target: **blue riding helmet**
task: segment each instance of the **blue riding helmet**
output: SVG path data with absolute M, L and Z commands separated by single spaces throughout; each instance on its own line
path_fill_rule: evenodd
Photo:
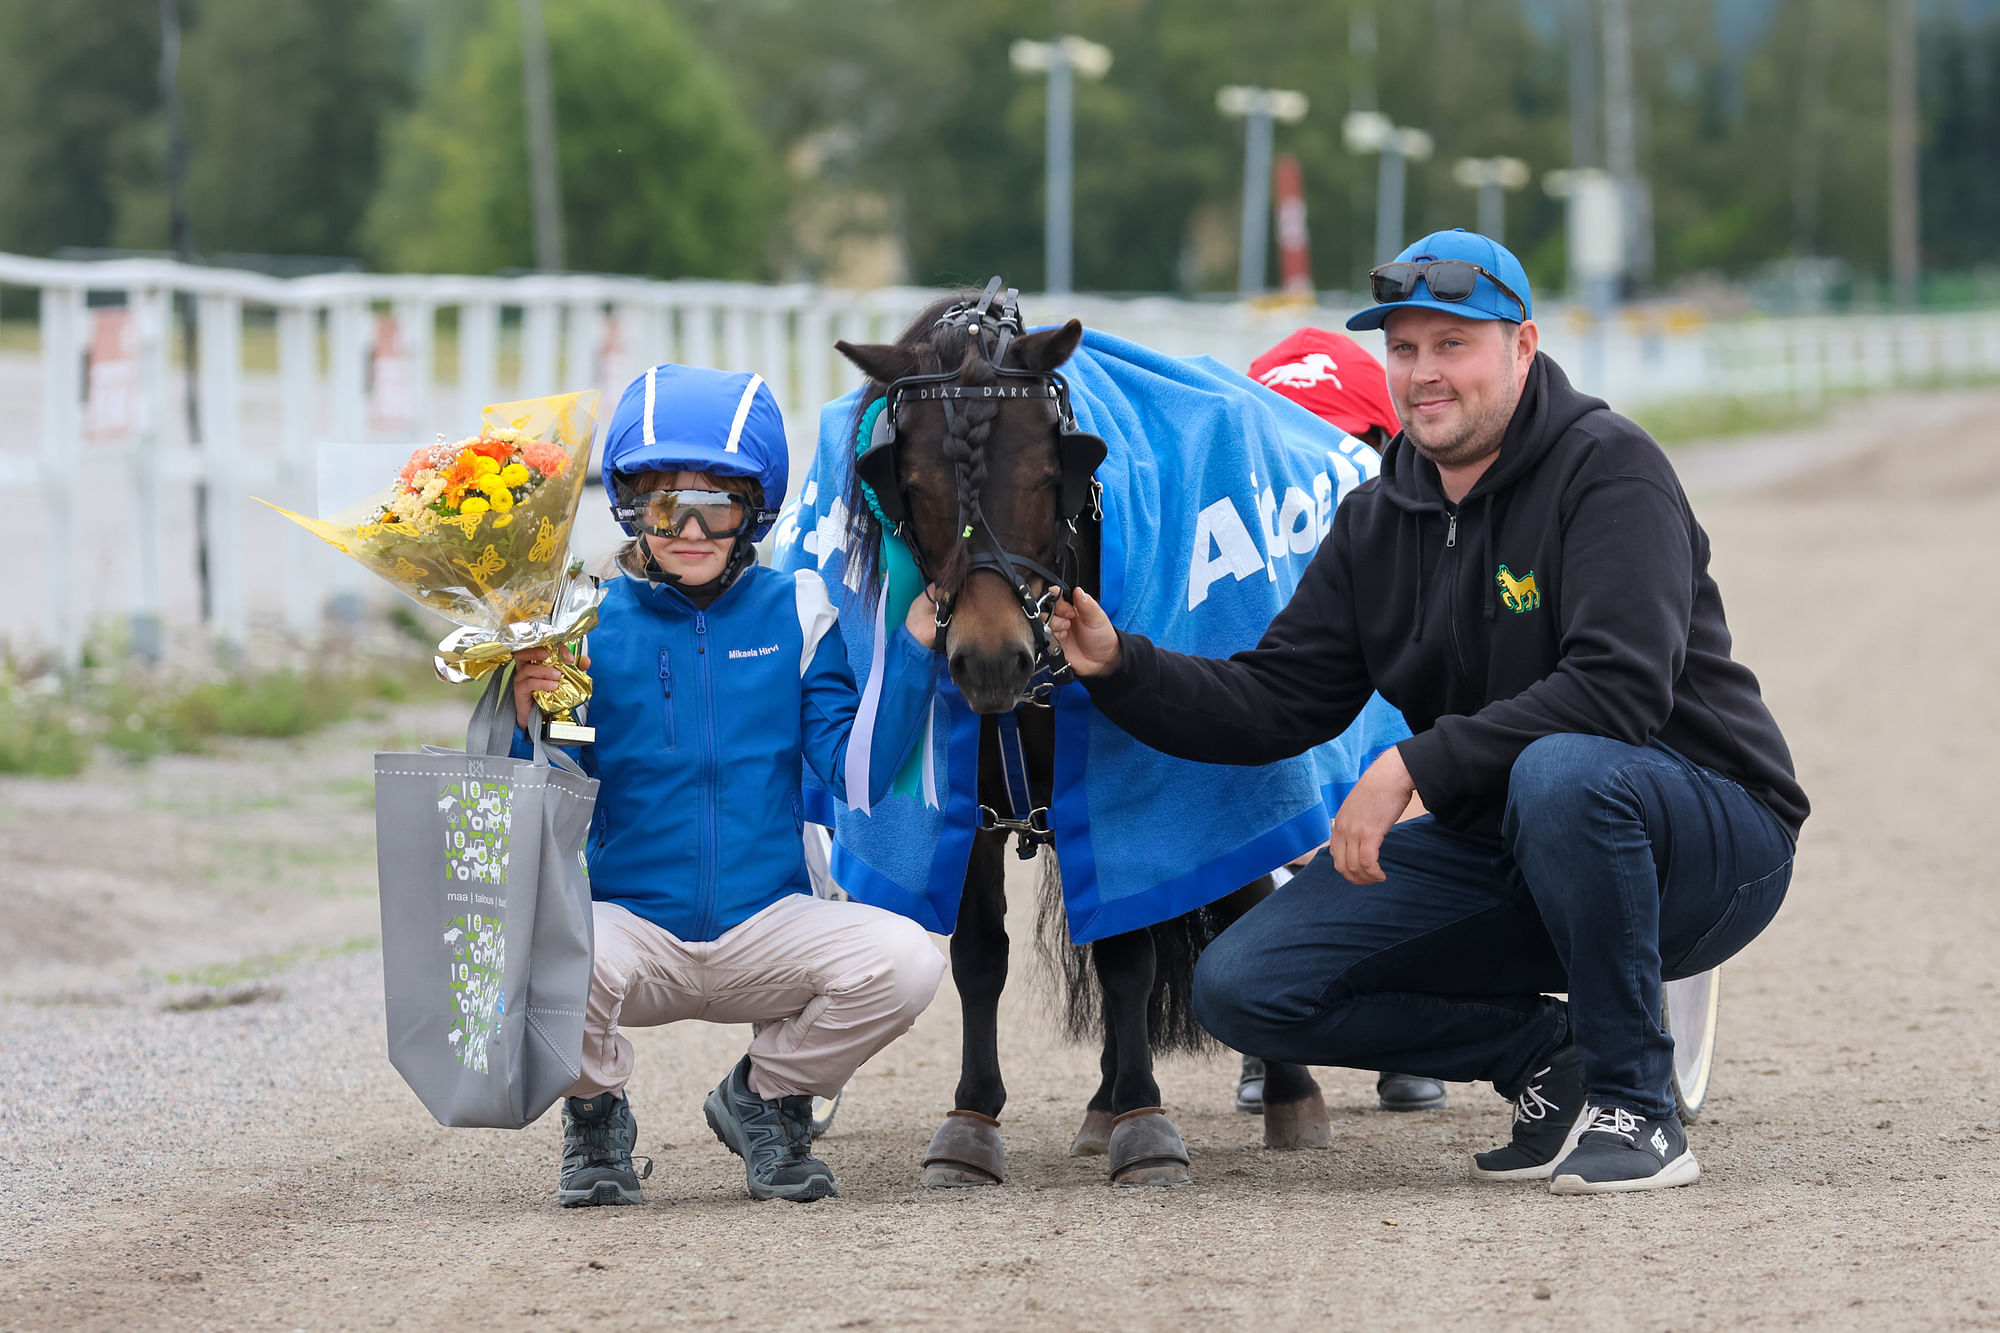
M 606 428 L 602 468 L 605 491 L 613 506 L 619 502 L 616 478 L 654 471 L 701 471 L 717 476 L 742 476 L 756 479 L 762 488 L 764 510 L 772 516 L 759 521 L 752 536 L 760 539 L 767 533 L 787 495 L 789 452 L 781 415 L 772 392 L 761 376 L 750 372 L 729 372 L 669 363 L 654 366 L 636 378 L 623 392 Z

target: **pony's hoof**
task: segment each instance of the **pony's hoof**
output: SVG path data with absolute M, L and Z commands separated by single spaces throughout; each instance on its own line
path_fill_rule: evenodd
M 1266 1103 L 1264 1110 L 1264 1146 L 1274 1150 L 1327 1149 L 1332 1141 L 1330 1118 L 1321 1093 L 1316 1091 L 1307 1097 L 1294 1102 L 1279 1104 Z
M 1071 1157 L 1105 1156 L 1108 1152 L 1114 1122 L 1112 1116 L 1106 1112 L 1087 1110 L 1081 1126 L 1068 1151 Z
M 919 1185 L 925 1188 L 962 1188 L 1001 1185 L 1006 1179 L 1004 1148 L 997 1119 L 969 1110 L 952 1110 L 934 1135 L 923 1159 Z
M 1188 1152 L 1177 1129 L 1158 1106 L 1132 1110 L 1115 1118 L 1107 1148 L 1111 1183 L 1118 1186 L 1175 1186 L 1191 1184 Z

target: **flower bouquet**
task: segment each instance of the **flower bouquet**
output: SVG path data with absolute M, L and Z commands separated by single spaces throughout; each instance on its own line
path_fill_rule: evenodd
M 271 505 L 415 600 L 462 626 L 439 644 L 436 668 L 447 681 L 480 679 L 522 649 L 571 643 L 594 626 L 599 593 L 577 575 L 567 552 L 595 433 L 597 395 L 594 390 L 487 406 L 476 437 L 418 447 L 389 486 L 337 515 L 317 520 Z M 589 693 L 588 677 L 558 657 L 554 660 L 565 679 L 561 690 L 536 693 L 537 702 L 564 727 L 552 723 L 551 740 L 590 740 L 567 716 Z

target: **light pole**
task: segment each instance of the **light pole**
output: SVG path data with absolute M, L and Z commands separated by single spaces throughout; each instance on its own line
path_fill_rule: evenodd
M 1240 298 L 1249 298 L 1264 291 L 1272 175 L 1273 122 L 1297 123 L 1308 112 L 1308 97 L 1297 91 L 1230 85 L 1218 90 L 1217 107 L 1224 115 L 1244 117 L 1246 127 L 1246 147 L 1238 290 Z
M 1380 156 L 1377 207 L 1376 264 L 1388 262 L 1401 250 L 1407 161 L 1428 159 L 1433 150 L 1432 137 L 1423 131 L 1394 125 L 1387 116 L 1375 111 L 1351 111 L 1343 120 L 1343 143 L 1354 153 L 1377 152 Z
M 1592 333 L 1581 381 L 1594 389 L 1604 385 L 1606 331 L 1613 311 L 1618 279 L 1626 271 L 1628 234 L 1625 213 L 1626 196 L 1615 176 L 1601 168 L 1574 168 L 1549 172 L 1542 179 L 1547 194 L 1566 201 L 1566 237 L 1571 301 L 1584 305 L 1591 312 Z
M 535 260 L 537 269 L 553 272 L 565 268 L 565 260 L 555 122 L 548 53 L 541 0 L 520 0 L 523 41 L 524 104 L 527 112 Z
M 1053 294 L 1068 293 L 1072 285 L 1072 73 L 1093 79 L 1103 78 L 1113 60 L 1108 48 L 1070 34 L 1049 42 L 1015 41 L 1009 51 L 1010 64 L 1017 72 L 1047 74 L 1045 290 Z
M 1461 158 L 1453 166 L 1453 177 L 1459 184 L 1478 191 L 1477 230 L 1499 244 L 1504 244 L 1504 191 L 1518 189 L 1528 184 L 1531 178 L 1530 168 L 1518 158 L 1500 156 L 1488 158 Z

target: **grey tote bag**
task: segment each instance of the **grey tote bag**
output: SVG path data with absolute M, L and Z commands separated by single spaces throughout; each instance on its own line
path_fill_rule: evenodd
M 534 761 L 508 758 L 514 723 L 505 670 L 495 671 L 471 718 L 464 752 L 425 746 L 424 753 L 378 753 L 374 761 L 388 1049 L 392 1063 L 437 1120 L 445 1126 L 519 1128 L 537 1119 L 579 1076 L 583 1017 L 592 967 L 591 899 L 581 857 L 598 787 L 563 753 L 537 745 Z

